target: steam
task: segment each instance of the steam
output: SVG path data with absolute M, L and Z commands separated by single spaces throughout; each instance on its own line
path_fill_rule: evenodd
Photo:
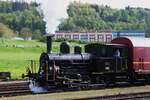
M 30 82 L 29 86 L 30 90 L 34 93 L 41 93 L 48 92 L 48 90 L 44 89 L 46 88 L 40 87 L 34 83 L 32 82 Z
M 61 21 L 67 18 L 68 17 L 67 12 L 68 7 L 70 3 L 71 2 L 75 1 L 80 2 L 85 2 L 83 3 L 91 1 L 93 2 L 93 0 L 23 0 L 27 2 L 35 1 L 41 4 L 41 8 L 44 14 L 44 19 L 46 23 L 46 32 L 50 34 L 52 33 L 56 33 L 54 32 L 58 29 L 58 25 L 62 22 Z
M 44 19 L 46 22 L 46 32 L 49 33 L 55 33 L 55 30 L 56 32 L 58 26 L 61 22 L 62 20 L 68 17 L 67 12 L 68 6 L 71 0 L 37 0 L 37 2 L 41 3 L 41 7 L 43 11 L 44 15 Z

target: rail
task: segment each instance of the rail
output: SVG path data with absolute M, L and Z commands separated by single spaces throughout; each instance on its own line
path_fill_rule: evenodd
M 150 98 L 150 92 L 140 92 L 142 93 L 137 93 L 123 94 L 114 95 L 106 96 L 95 97 L 87 98 L 73 99 L 76 100 L 141 100 L 141 99 L 145 100 L 149 100 Z
M 29 82 L 25 81 L 13 81 L 15 82 L 11 81 L 13 82 L 1 82 L 0 85 L 0 97 L 7 97 L 12 96 L 25 95 L 33 93 L 31 92 L 29 86 Z

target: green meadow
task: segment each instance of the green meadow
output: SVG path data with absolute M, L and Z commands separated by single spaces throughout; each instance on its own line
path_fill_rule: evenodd
M 21 75 L 24 73 L 26 73 L 26 68 L 30 66 L 30 64 L 31 60 L 35 60 L 38 61 L 41 53 L 46 51 L 46 44 L 44 43 L 32 40 L 28 41 L 22 40 L 12 40 L 4 39 L 0 39 L 0 72 L 11 72 L 11 74 L 12 78 L 17 79 L 21 79 Z M 53 52 L 59 52 L 59 42 L 53 42 Z M 71 43 L 73 48 L 74 45 L 76 45 L 76 43 Z
M 21 74 L 26 72 L 26 67 L 30 66 L 30 60 L 38 60 L 41 52 L 45 51 L 45 47 L 46 47 L 44 43 L 41 43 L 36 41 L 32 41 L 16 40 L 0 39 L 0 72 L 11 72 L 11 74 L 12 78 L 16 79 L 20 79 L 21 78 Z

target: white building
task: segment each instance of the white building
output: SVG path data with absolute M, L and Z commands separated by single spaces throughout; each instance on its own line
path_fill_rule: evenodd
M 58 33 L 55 33 L 55 39 L 66 38 L 67 39 L 76 40 L 85 41 L 98 42 L 98 41 L 101 42 L 110 42 L 112 40 L 113 36 L 112 37 L 112 32 L 108 32 L 94 33 L 67 33 L 62 32 Z

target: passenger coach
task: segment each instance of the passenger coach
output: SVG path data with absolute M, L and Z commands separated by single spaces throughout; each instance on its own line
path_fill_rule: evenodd
M 122 37 L 118 37 L 120 38 L 116 38 L 112 40 L 112 43 L 119 44 L 124 44 L 128 46 L 129 54 L 128 62 L 129 72 L 130 72 L 133 79 L 133 80 L 138 79 L 150 79 L 150 55 L 149 57 L 150 53 L 150 38 L 141 38 L 135 37 L 137 38 L 133 37 L 132 38 Z

